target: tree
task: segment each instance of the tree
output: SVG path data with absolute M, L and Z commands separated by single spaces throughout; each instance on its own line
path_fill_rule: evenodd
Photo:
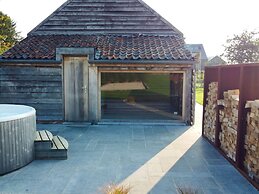
M 20 33 L 16 31 L 16 24 L 9 16 L 5 14 L 0 11 L 0 54 L 1 54 L 10 48 L 16 43 L 20 40 L 21 40 Z
M 234 37 L 229 39 L 227 39 L 225 47 L 224 52 L 222 56 L 226 57 L 229 63 L 247 63 L 258 62 L 259 60 L 259 39 L 258 37 L 259 33 L 257 32 L 251 32 L 245 31 L 240 35 L 234 35 Z

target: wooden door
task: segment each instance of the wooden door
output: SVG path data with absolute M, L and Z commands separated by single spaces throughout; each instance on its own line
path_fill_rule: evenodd
M 64 57 L 64 97 L 65 121 L 74 122 L 78 122 L 87 121 L 88 119 L 88 65 L 87 58 L 85 57 Z

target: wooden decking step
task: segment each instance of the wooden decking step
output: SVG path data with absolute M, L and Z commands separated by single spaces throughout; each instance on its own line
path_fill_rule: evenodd
M 39 151 L 48 150 L 52 148 L 52 141 L 53 137 L 52 133 L 46 130 L 41 130 L 43 131 L 36 131 L 36 137 L 34 143 L 35 152 Z
M 53 144 L 53 145 L 52 149 L 63 150 L 67 150 L 69 146 L 69 145 L 66 139 L 60 136 L 54 136 L 52 140 Z
M 50 140 L 52 141 L 45 140 L 47 141 L 41 141 L 35 142 L 35 159 L 59 159 L 67 159 L 67 152 L 69 145 L 66 139 L 60 136 L 51 136 L 54 137 Z M 49 143 L 50 146 L 46 147 L 45 145 L 48 145 L 45 143 Z
M 34 143 L 35 153 L 35 159 L 67 159 L 67 152 L 69 145 L 66 139 L 60 136 L 53 136 L 52 133 L 47 130 L 43 130 L 39 131 L 36 131 L 36 135 Z
M 48 156 L 51 159 L 67 159 L 67 152 L 69 145 L 66 139 L 60 136 L 54 136 L 52 140 L 53 143 L 51 144 L 53 145 L 50 152 Z
M 35 140 L 36 142 L 41 141 L 50 141 L 54 138 L 53 137 L 52 133 L 46 130 L 42 130 L 40 131 L 36 131 L 36 136 Z

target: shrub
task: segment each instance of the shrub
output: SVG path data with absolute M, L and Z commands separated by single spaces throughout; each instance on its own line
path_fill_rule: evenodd
M 103 193 L 104 194 L 128 194 L 130 192 L 131 188 L 130 186 L 125 186 L 121 185 L 123 186 L 112 184 L 110 184 L 106 186 L 102 189 Z
M 177 190 L 179 194 L 199 194 L 198 190 L 192 188 L 184 187 L 182 188 L 178 188 Z

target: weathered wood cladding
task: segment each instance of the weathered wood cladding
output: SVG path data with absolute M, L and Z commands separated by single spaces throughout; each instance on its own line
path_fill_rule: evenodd
M 74 122 L 79 122 L 88 121 L 88 92 L 89 94 L 88 88 L 90 88 L 88 85 L 88 67 L 89 65 L 86 57 L 75 57 L 68 56 L 64 57 L 64 103 L 65 121 Z M 92 89 L 98 86 L 94 85 Z
M 157 13 L 142 1 L 138 0 L 91 0 L 79 1 L 75 0 L 71 0 L 66 2 L 50 16 L 33 30 L 29 33 L 30 35 L 43 34 L 65 34 L 76 34 L 87 34 L 118 33 L 126 34 L 135 33 L 143 33 L 152 34 L 156 33 L 161 34 L 172 34 L 177 33 L 181 34 L 175 27 L 170 24 Z
M 48 67 L 34 67 L 24 66 L 0 65 L 0 103 L 15 104 L 21 104 L 31 106 L 36 109 L 37 116 L 37 120 L 63 120 L 63 109 L 62 86 L 62 70 L 60 66 Z
M 196 74 L 195 70 L 192 70 L 192 74 L 191 85 L 192 85 L 191 92 L 191 111 L 190 120 L 190 124 L 193 125 L 195 121 L 195 112 L 196 96 Z
M 139 65 L 133 64 L 95 64 L 100 72 L 144 72 L 148 71 L 161 72 L 170 72 L 185 71 L 189 70 L 192 66 L 193 65 L 184 64 L 180 65 L 176 64 L 137 64 Z
M 62 79 L 64 79 L 62 66 L 57 65 L 49 66 L 25 66 L 8 64 L 10 65 L 0 65 L 0 103 L 22 104 L 31 106 L 35 108 L 37 112 L 37 120 L 46 121 L 54 120 L 63 121 L 64 117 L 63 90 Z M 96 117 L 97 122 L 100 118 L 100 104 L 101 100 L 97 90 L 100 83 L 98 83 L 98 75 L 102 72 L 120 72 L 118 73 L 138 72 L 149 73 L 147 72 L 158 73 L 184 73 L 185 84 L 184 85 L 183 120 L 187 123 L 191 124 L 193 120 L 193 114 L 190 112 L 195 110 L 193 109 L 194 96 L 191 92 L 193 87 L 194 87 L 192 77 L 192 65 L 188 64 L 112 64 L 92 64 L 88 67 L 91 68 L 96 69 L 96 72 L 90 75 L 97 75 L 97 77 L 93 76 L 90 81 L 94 81 L 90 83 L 97 83 L 96 88 L 92 87 L 96 84 L 88 87 L 89 91 L 89 95 L 96 96 L 89 99 L 90 106 L 89 111 L 92 116 L 88 119 L 95 120 L 92 118 Z
M 193 125 L 193 120 L 192 116 L 193 116 L 192 112 L 193 108 L 193 101 L 192 103 L 193 97 L 192 90 L 193 86 L 192 81 L 193 80 L 192 75 L 192 69 L 187 69 L 189 70 L 185 71 L 184 75 L 185 79 L 184 77 L 183 95 L 183 118 L 186 123 L 190 125 Z

